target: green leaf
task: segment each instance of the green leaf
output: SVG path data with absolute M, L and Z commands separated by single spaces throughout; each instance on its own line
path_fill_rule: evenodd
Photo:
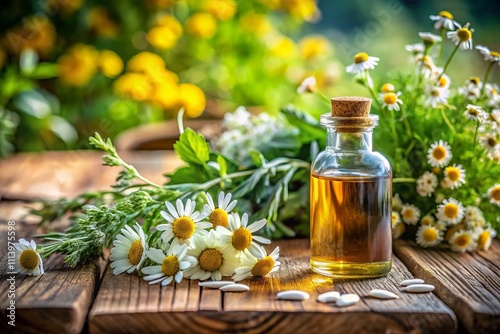
M 315 140 L 319 142 L 321 147 L 324 147 L 326 140 L 326 136 L 325 132 L 321 127 L 319 122 L 315 118 L 308 114 L 295 108 L 294 106 L 289 105 L 282 108 L 281 111 L 286 117 L 289 123 L 299 129 L 300 135 L 296 138 L 302 143 L 309 143 Z
M 197 166 L 190 166 L 186 167 L 182 167 L 177 169 L 174 173 L 165 175 L 170 178 L 169 185 L 174 185 L 186 183 L 202 183 L 206 181 L 204 177 L 203 178 L 204 173 L 202 173 L 202 169 Z
M 176 152 L 179 156 L 184 162 L 192 164 L 205 165 L 210 157 L 210 146 L 202 135 L 189 128 L 181 134 L 178 141 L 174 144 L 174 148 Z
M 45 62 L 46 63 L 41 63 L 37 66 L 31 71 L 23 73 L 24 77 L 32 79 L 46 79 L 53 78 L 58 76 L 58 65 L 56 64 Z
M 218 155 L 217 158 L 217 163 L 219 164 L 220 168 L 220 174 L 221 176 L 225 176 L 227 173 L 227 163 L 225 159 L 222 155 Z

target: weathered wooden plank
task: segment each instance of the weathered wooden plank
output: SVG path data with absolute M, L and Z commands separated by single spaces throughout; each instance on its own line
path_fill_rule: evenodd
M 471 333 L 491 333 L 500 331 L 500 241 L 494 240 L 493 245 L 488 252 L 480 252 L 457 254 L 445 249 L 423 249 L 411 241 L 397 240 L 394 249 L 396 253 L 413 274 L 436 286 L 436 294 L 456 313 L 462 328 Z
M 162 287 L 158 285 L 149 285 L 136 275 L 125 275 L 115 276 L 108 269 L 89 316 L 89 329 L 91 333 L 144 332 L 161 332 L 184 333 L 200 332 L 221 333 L 241 332 L 258 333 L 324 332 L 329 330 L 339 332 L 368 331 L 419 332 L 423 333 L 454 332 L 457 326 L 454 313 L 433 294 L 408 294 L 400 291 L 399 282 L 412 277 L 399 259 L 394 258 L 394 270 L 385 278 L 362 280 L 336 280 L 312 273 L 309 269 L 308 241 L 304 240 L 287 240 L 274 243 L 280 246 L 282 266 L 280 270 L 269 277 L 249 279 L 242 281 L 252 287 L 248 293 L 232 293 L 198 287 L 197 281 L 185 281 L 174 286 Z M 362 302 L 347 308 L 338 308 L 334 305 L 317 303 L 316 299 L 319 293 L 335 289 L 344 293 L 351 292 L 364 296 L 373 288 L 383 288 L 396 292 L 401 298 L 389 301 L 363 297 Z M 275 299 L 277 291 L 298 289 L 309 292 L 311 298 L 303 302 L 283 301 Z M 147 304 L 139 303 L 134 305 L 133 300 L 122 296 L 122 292 L 128 290 L 133 297 L 148 295 Z

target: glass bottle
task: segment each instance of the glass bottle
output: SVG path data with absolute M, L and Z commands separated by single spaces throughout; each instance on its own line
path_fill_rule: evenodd
M 371 99 L 358 97 L 332 97 L 332 113 L 321 115 L 321 125 L 327 128 L 328 135 L 327 146 L 313 161 L 311 171 L 310 200 L 310 223 L 311 253 L 310 264 L 313 271 L 327 276 L 351 278 L 376 277 L 383 276 L 390 272 L 392 265 L 391 209 L 392 193 L 392 171 L 388 160 L 377 152 L 372 151 L 372 131 L 378 123 L 378 116 L 370 114 Z

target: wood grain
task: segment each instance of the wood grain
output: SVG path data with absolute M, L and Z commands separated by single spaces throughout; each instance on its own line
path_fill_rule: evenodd
M 248 279 L 242 282 L 252 287 L 248 293 L 233 293 L 199 287 L 196 281 L 185 280 L 179 284 L 163 287 L 159 285 L 149 285 L 136 275 L 113 275 L 110 269 L 107 270 L 95 302 L 89 315 L 89 332 L 96 333 L 143 332 L 148 333 L 234 333 L 238 332 L 259 333 L 289 333 L 308 332 L 315 333 L 332 331 L 341 332 L 366 331 L 368 322 L 370 331 L 379 332 L 413 332 L 426 333 L 453 332 L 457 326 L 454 314 L 433 294 L 409 294 L 399 291 L 399 281 L 412 277 L 398 258 L 394 260 L 394 268 L 389 277 L 359 281 L 336 280 L 312 273 L 309 269 L 309 246 L 307 240 L 288 240 L 274 243 L 280 246 L 282 266 L 280 270 L 269 277 Z M 392 301 L 363 298 L 361 302 L 348 308 L 338 308 L 331 304 L 322 304 L 315 301 L 319 293 L 335 289 L 344 293 L 352 292 L 365 296 L 373 288 L 383 288 L 396 292 L 401 298 Z M 299 289 L 310 293 L 310 299 L 304 302 L 276 300 L 276 292 L 290 289 Z
M 458 254 L 445 249 L 422 249 L 413 242 L 409 241 L 397 240 L 394 248 L 395 252 L 414 275 L 419 277 L 436 286 L 436 293 L 456 314 L 460 321 L 461 328 L 471 333 L 491 333 L 500 331 L 500 240 L 494 240 L 493 245 L 488 252 L 481 251 L 472 253 Z

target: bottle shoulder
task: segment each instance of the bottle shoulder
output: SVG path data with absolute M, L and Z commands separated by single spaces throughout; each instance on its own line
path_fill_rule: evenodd
M 316 175 L 323 176 L 379 176 L 383 177 L 392 175 L 392 170 L 389 161 L 380 153 L 372 151 L 339 151 L 330 149 L 326 149 L 318 154 L 318 155 L 312 164 L 311 172 Z

